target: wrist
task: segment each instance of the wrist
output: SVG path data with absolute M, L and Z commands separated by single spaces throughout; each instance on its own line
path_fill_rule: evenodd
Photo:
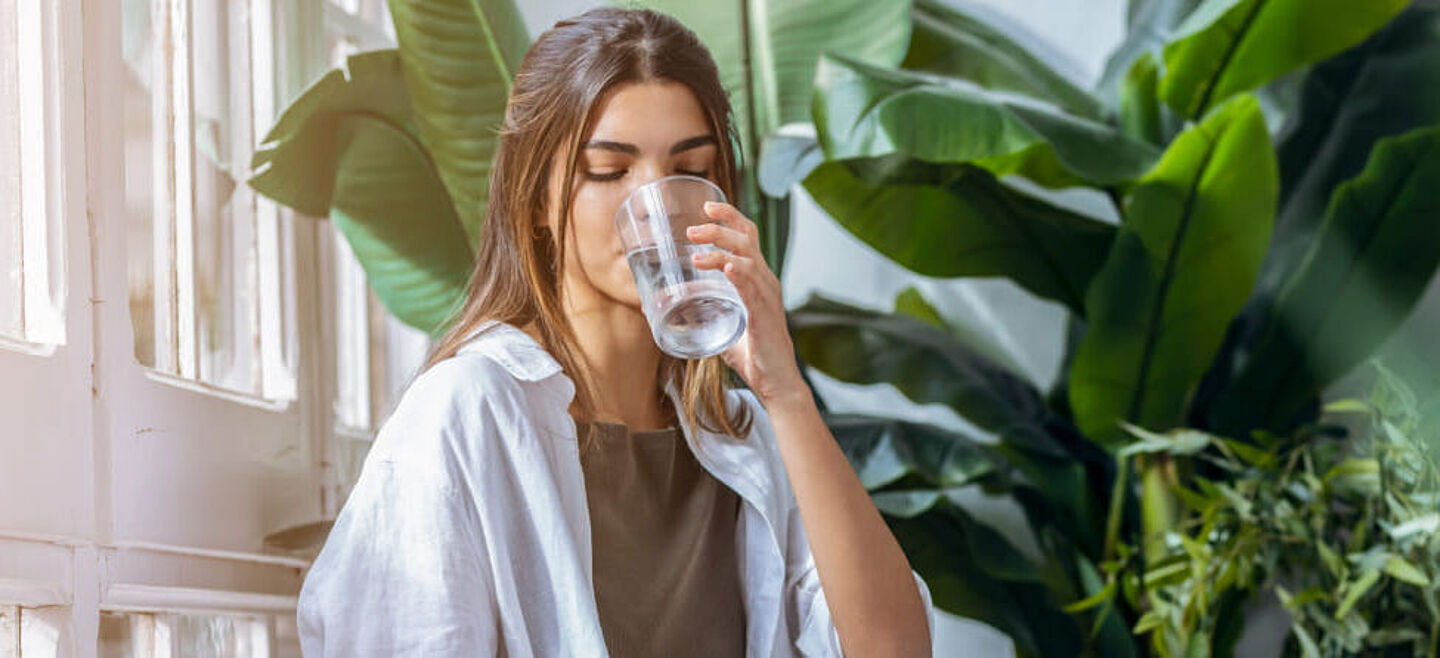
M 802 378 L 797 376 L 785 384 L 771 388 L 765 391 L 756 391 L 757 396 L 764 407 L 772 414 L 779 411 L 802 410 L 816 406 L 812 391 Z

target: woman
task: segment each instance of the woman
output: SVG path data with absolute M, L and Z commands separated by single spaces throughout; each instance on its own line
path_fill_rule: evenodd
M 778 281 L 759 253 L 755 225 L 728 203 L 706 206 L 711 222 L 687 237 L 723 248 L 696 261 L 700 267 L 721 269 L 737 287 L 750 315 L 746 334 L 719 357 L 685 361 L 665 356 L 654 343 L 612 221 L 623 196 L 640 184 L 672 173 L 707 177 L 734 198 L 737 176 L 729 107 L 712 58 L 693 33 L 668 16 L 648 11 L 597 9 L 555 25 L 530 47 L 515 78 L 491 176 L 486 222 L 466 302 L 382 429 L 323 549 L 306 577 L 299 601 L 300 638 L 306 656 L 842 656 L 930 656 L 931 600 L 823 422 L 793 357 Z M 750 390 L 727 387 L 726 364 L 744 379 Z

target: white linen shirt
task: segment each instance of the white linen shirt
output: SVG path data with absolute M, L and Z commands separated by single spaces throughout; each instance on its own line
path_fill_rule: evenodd
M 568 411 L 576 387 L 557 361 L 530 336 L 511 324 L 491 320 L 479 327 L 459 352 L 416 377 L 379 431 L 359 477 L 303 583 L 296 612 L 302 651 L 306 657 L 508 656 L 513 657 L 608 656 L 593 591 L 590 524 L 574 422 Z M 743 499 L 736 537 L 746 623 L 746 657 L 843 656 L 768 414 L 750 390 L 729 390 L 726 405 L 749 404 L 756 422 L 743 442 L 680 422 L 685 441 L 704 468 Z M 912 571 L 926 607 L 933 637 L 934 615 L 926 583 Z M 681 408 L 673 382 L 665 388 L 676 409 Z

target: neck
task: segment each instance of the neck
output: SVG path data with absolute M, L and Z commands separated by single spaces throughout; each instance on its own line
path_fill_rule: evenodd
M 658 368 L 662 354 L 652 338 L 646 318 L 639 309 L 616 303 L 612 300 L 592 300 L 587 303 L 565 304 L 565 312 L 576 334 L 580 349 L 589 367 L 595 386 L 594 396 L 597 405 L 594 417 L 577 420 L 616 422 L 625 423 L 633 432 L 664 428 L 671 424 L 664 404 L 664 394 L 659 387 Z

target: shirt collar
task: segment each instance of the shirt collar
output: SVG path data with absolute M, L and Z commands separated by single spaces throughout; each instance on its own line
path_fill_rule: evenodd
M 750 440 L 741 441 L 688 424 L 682 416 L 678 421 L 683 434 L 701 463 L 725 484 L 760 508 L 773 534 L 777 520 L 771 516 L 781 508 L 773 482 L 775 474 L 765 474 L 764 454 L 769 448 L 756 443 L 767 440 L 761 432 L 752 432 Z M 567 390 L 573 392 L 573 381 L 564 373 L 562 365 L 531 336 L 512 324 L 492 319 L 482 322 L 467 336 L 467 341 L 457 352 L 481 352 L 494 358 L 513 375 L 522 380 L 533 382 L 558 374 L 567 384 Z M 664 384 L 664 390 L 676 410 L 681 409 L 680 392 L 672 376 Z M 732 394 L 726 398 L 739 401 L 739 396 Z

